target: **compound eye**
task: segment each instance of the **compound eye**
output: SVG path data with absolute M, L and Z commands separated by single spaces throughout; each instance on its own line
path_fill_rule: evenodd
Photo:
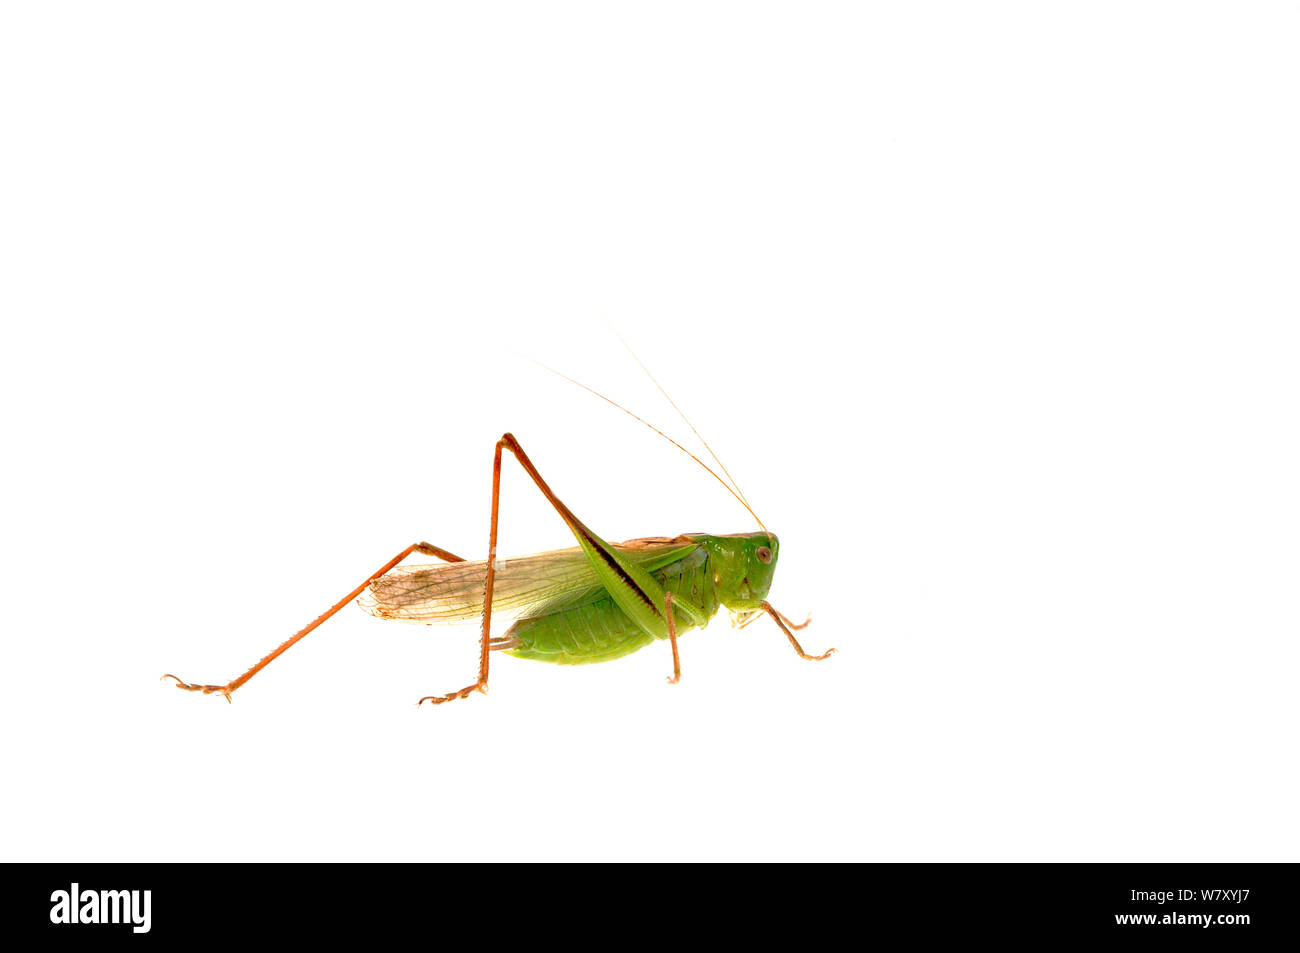
M 772 553 L 770 548 L 764 546 L 757 548 L 756 555 L 760 562 L 767 564 L 771 563 Z

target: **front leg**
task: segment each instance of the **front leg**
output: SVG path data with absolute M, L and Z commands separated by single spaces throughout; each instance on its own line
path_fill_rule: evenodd
M 773 619 L 786 636 L 798 655 L 804 660 L 817 661 L 825 660 L 837 651 L 834 647 L 819 655 L 813 655 L 806 653 L 790 629 L 801 629 L 807 626 L 811 620 L 811 615 L 803 624 L 797 625 L 790 623 L 788 619 L 768 602 L 764 601 L 762 607 Z

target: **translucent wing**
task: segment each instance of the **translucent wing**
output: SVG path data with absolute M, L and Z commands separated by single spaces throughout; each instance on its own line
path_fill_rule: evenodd
M 400 566 L 370 584 L 357 603 L 374 616 L 402 621 L 425 623 L 454 623 L 475 620 L 482 615 L 486 561 Z M 492 609 L 526 619 L 530 610 L 545 606 L 548 613 L 598 599 L 605 593 L 583 551 L 576 547 L 497 561 Z M 613 545 L 652 572 L 690 554 L 700 545 L 687 537 L 669 538 L 658 537 L 626 541 Z

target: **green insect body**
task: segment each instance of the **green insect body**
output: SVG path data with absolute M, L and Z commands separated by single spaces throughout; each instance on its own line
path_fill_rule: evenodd
M 498 562 L 496 605 L 514 610 L 518 621 L 492 646 L 516 657 L 560 664 L 588 664 L 615 660 L 668 636 L 665 592 L 670 594 L 676 634 L 706 625 L 722 606 L 741 615 L 760 610 L 772 583 L 780 543 L 770 532 L 732 535 L 689 534 L 674 538 L 652 538 L 611 545 L 590 534 L 592 554 L 584 547 Z M 359 603 L 368 611 L 383 618 L 422 623 L 470 621 L 481 602 L 485 563 L 467 563 L 403 568 L 373 581 Z M 636 582 L 604 586 L 600 569 Z M 635 615 L 624 610 L 619 602 L 633 603 Z M 611 589 L 626 595 L 618 601 Z M 620 575 L 611 566 L 619 566 L 627 575 Z
M 707 624 L 723 605 L 743 612 L 766 598 L 776 561 L 777 539 L 769 534 L 753 534 L 742 537 L 690 535 L 699 545 L 688 554 L 651 573 L 662 590 L 672 593 L 674 610 L 678 611 L 677 635 Z M 614 660 L 667 637 L 667 626 L 651 631 L 636 624 L 618 608 L 613 599 L 606 596 L 587 605 L 548 611 L 544 604 L 538 616 L 518 620 L 506 634 L 520 644 L 506 651 L 516 657 L 563 664 L 584 664 Z M 765 566 L 754 554 L 764 545 L 773 554 Z M 741 574 L 732 570 L 737 564 L 747 567 Z M 724 574 L 729 588 L 723 589 Z
M 411 543 L 331 608 L 237 678 L 223 684 L 190 683 L 169 674 L 181 690 L 223 695 L 228 701 L 233 692 L 353 599 L 374 616 L 424 624 L 481 621 L 479 679 L 456 692 L 421 698 L 436 705 L 487 690 L 490 652 L 501 649 L 521 658 L 564 664 L 589 664 L 621 658 L 657 640 L 670 640 L 674 683 L 681 677 L 677 638 L 686 631 L 705 626 L 722 606 L 746 622 L 763 611 L 775 621 L 802 659 L 824 660 L 834 649 L 816 656 L 805 653 L 791 630 L 807 626 L 791 622 L 767 602 L 780 546 L 771 532 L 725 535 L 691 534 L 607 543 L 590 530 L 552 491 L 512 434 L 507 433 L 496 443 L 487 561 L 469 561 L 427 542 Z M 496 559 L 502 452 L 511 452 L 574 535 L 578 547 L 510 559 Z M 491 622 L 495 613 L 514 615 L 515 623 L 503 636 L 492 637 Z M 414 566 L 400 565 L 413 551 L 438 558 L 441 564 Z M 753 513 L 735 487 L 727 489 Z

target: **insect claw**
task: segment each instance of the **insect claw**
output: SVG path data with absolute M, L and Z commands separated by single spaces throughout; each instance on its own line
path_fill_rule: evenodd
M 229 684 L 221 686 L 211 685 L 204 685 L 187 683 L 171 673 L 161 675 L 160 680 L 171 677 L 176 683 L 176 687 L 188 691 L 206 694 L 218 694 L 224 696 L 228 703 L 232 703 L 231 696 L 232 689 Z
M 442 704 L 459 699 L 467 698 L 473 691 L 477 690 L 487 695 L 486 683 L 477 683 L 477 684 L 466 687 L 456 692 L 441 696 L 426 696 L 420 699 L 417 703 L 417 707 L 427 701 L 434 705 Z

